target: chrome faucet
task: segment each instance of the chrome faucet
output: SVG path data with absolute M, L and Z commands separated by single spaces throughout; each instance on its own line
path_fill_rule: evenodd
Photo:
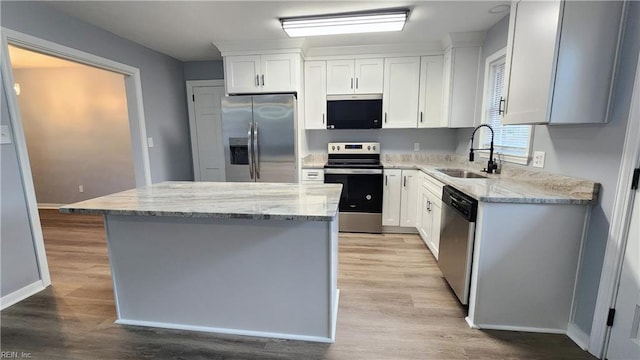
M 488 173 L 494 173 L 498 166 L 493 160 L 494 146 L 494 132 L 491 126 L 487 124 L 481 124 L 475 128 L 471 136 L 470 144 L 469 161 L 474 162 L 474 150 L 488 150 L 490 151 L 488 163 L 487 168 L 482 170 Z M 491 140 L 489 149 L 474 149 L 473 147 L 474 137 L 475 133 L 482 127 L 488 127 L 491 131 Z

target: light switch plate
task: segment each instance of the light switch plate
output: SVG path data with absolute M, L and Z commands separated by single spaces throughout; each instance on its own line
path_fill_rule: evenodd
M 545 152 L 541 151 L 536 151 L 534 152 L 533 161 L 533 167 L 543 168 L 544 167 L 545 157 Z
M 149 148 L 153 148 L 154 146 L 153 138 L 152 137 L 148 137 L 148 146 Z
M 8 125 L 3 125 L 1 126 L 0 127 L 0 144 L 10 144 L 12 143 L 11 136 Z

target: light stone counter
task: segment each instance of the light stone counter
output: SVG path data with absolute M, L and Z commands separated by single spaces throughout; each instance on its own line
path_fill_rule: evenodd
M 342 185 L 338 184 L 307 184 L 243 183 L 186 182 L 164 182 L 158 184 L 125 191 L 61 207 L 60 211 L 64 213 L 83 213 L 96 214 L 181 217 L 230 219 L 283 220 L 328 221 L 336 218 Z
M 481 171 L 486 165 L 487 159 L 479 159 L 474 162 L 470 162 L 464 157 L 458 155 L 417 153 L 417 154 L 384 154 L 381 160 L 386 169 L 398 168 L 403 169 L 419 169 L 445 184 L 452 186 L 480 201 L 498 203 L 524 203 L 592 205 L 597 202 L 600 185 L 593 181 L 526 169 L 504 164 L 501 174 L 487 174 Z M 486 179 L 479 178 L 470 179 L 452 177 L 436 170 L 444 168 L 457 168 L 471 171 L 484 175 Z
M 315 154 L 310 154 L 303 158 L 301 162 L 302 168 L 309 169 L 322 169 L 326 163 L 328 158 L 326 154 L 313 153 Z

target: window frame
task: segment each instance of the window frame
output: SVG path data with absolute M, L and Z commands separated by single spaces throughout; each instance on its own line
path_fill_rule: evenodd
M 494 88 L 493 84 L 495 75 L 495 68 L 502 63 L 506 63 L 506 47 L 493 53 L 486 58 L 485 63 L 484 79 L 483 88 L 482 107 L 480 120 L 482 124 L 489 124 L 488 114 L 491 106 L 491 99 Z M 529 126 L 529 134 L 528 143 L 526 149 L 526 154 L 521 156 L 503 154 L 499 148 L 494 150 L 494 153 L 499 152 L 500 156 L 503 161 L 517 164 L 528 165 L 531 157 L 531 152 L 534 127 L 530 125 L 504 125 L 507 126 Z M 479 143 L 478 147 L 483 147 L 483 144 L 490 142 L 489 135 L 491 131 L 480 131 Z M 479 158 L 488 159 L 490 153 L 482 151 L 478 153 Z

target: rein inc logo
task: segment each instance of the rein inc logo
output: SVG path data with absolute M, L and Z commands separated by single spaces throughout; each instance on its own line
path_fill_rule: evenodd
M 30 352 L 7 351 L 4 351 L 0 352 L 0 359 L 31 359 L 32 357 L 32 353 Z

